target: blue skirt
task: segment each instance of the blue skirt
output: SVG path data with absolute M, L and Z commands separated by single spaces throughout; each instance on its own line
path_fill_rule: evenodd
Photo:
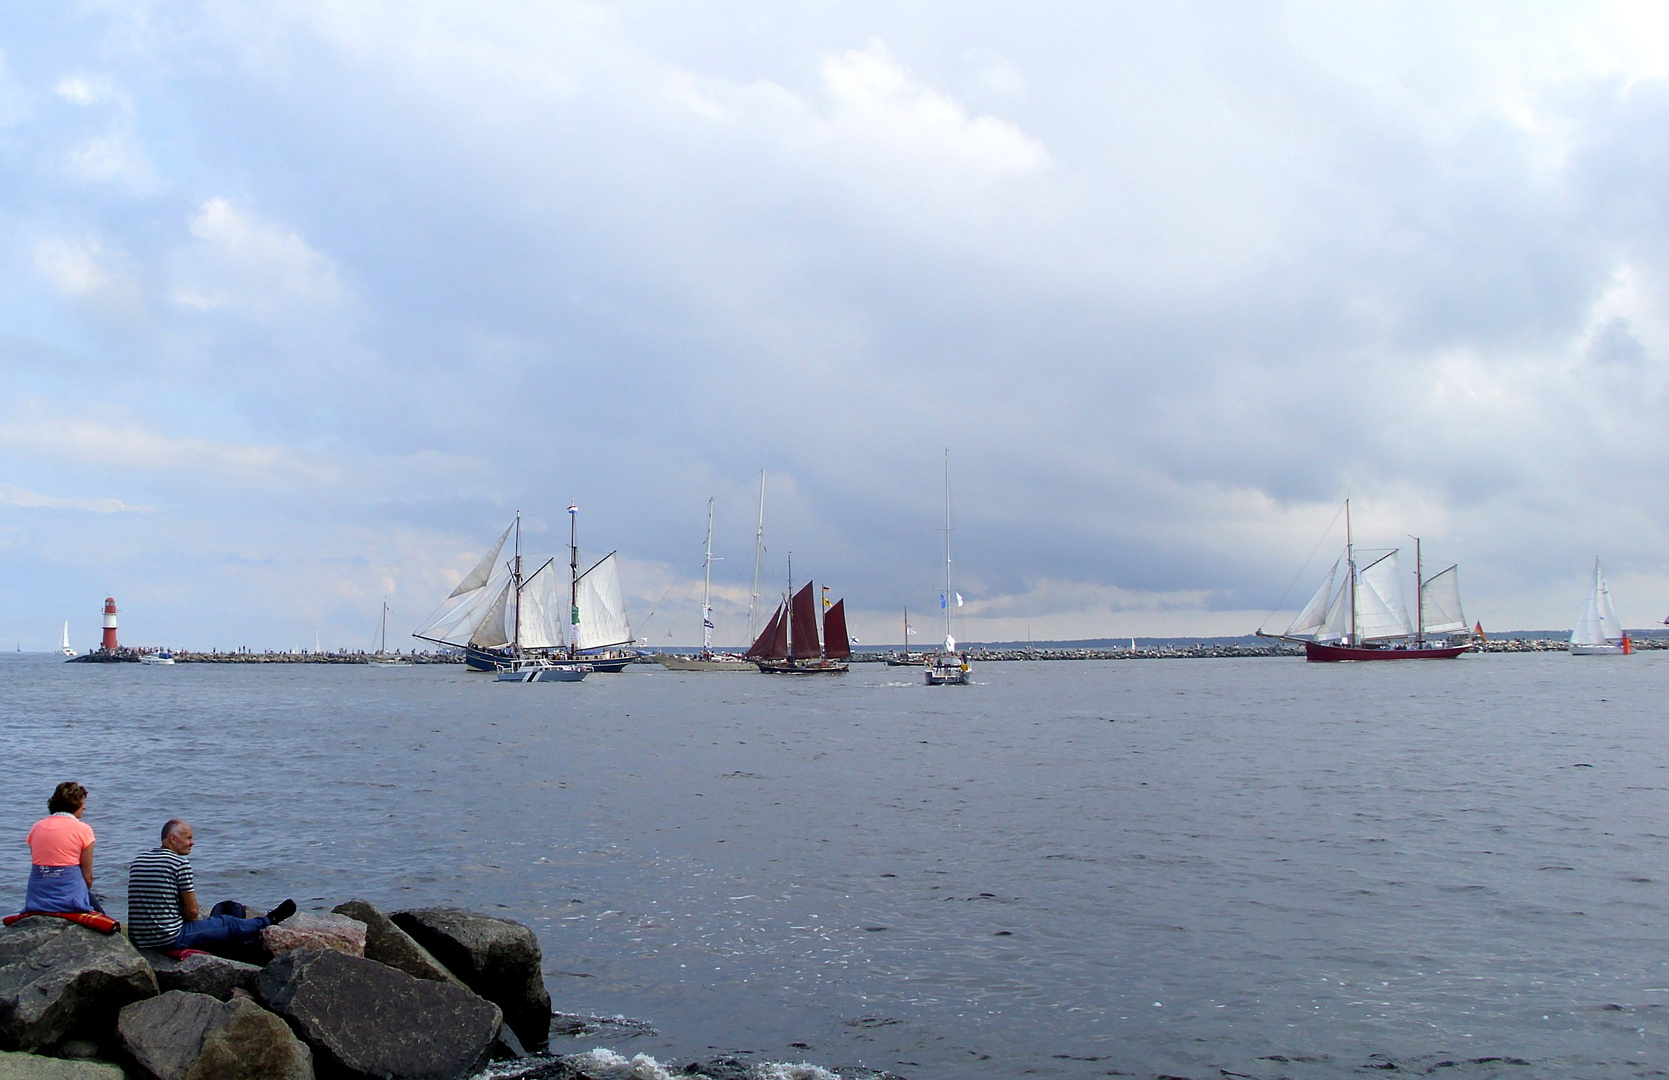
M 32 865 L 23 911 L 56 912 L 103 912 L 89 891 L 79 865 L 60 867 L 47 867 Z

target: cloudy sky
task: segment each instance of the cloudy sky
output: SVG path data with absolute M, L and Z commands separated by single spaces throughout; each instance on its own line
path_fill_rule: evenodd
M 1347 493 L 1364 544 L 1423 539 L 1431 560 L 1459 561 L 1469 615 L 1494 628 L 1570 626 L 1598 554 L 1629 626 L 1669 615 L 1669 22 L 1656 4 L 721 3 L 135 1 L 7 5 L 0 51 L 0 643 L 46 649 L 69 618 L 77 646 L 93 642 L 101 598 L 118 596 L 126 641 L 210 647 L 370 646 L 385 596 L 402 631 L 417 625 L 520 509 L 531 552 L 555 552 L 577 501 L 584 553 L 620 549 L 638 630 L 653 643 L 694 641 L 706 499 L 716 496 L 720 640 L 743 637 L 760 471 L 766 472 L 767 591 L 810 574 L 847 597 L 860 639 L 896 642 L 901 608 L 937 614 L 944 450 L 950 450 L 964 639 L 1242 633 L 1308 597 L 1343 537 L 1328 526 Z

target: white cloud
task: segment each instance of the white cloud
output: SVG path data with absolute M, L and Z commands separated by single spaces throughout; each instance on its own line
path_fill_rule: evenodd
M 95 241 L 76 241 L 55 238 L 38 241 L 35 251 L 35 263 L 38 270 L 51 284 L 65 294 L 78 297 L 89 297 L 112 284 L 112 275 L 100 259 L 104 253 L 101 245 Z
M 0 503 L 19 507 L 76 510 L 103 514 L 122 513 L 151 513 L 155 510 L 149 506 L 130 505 L 118 499 L 110 498 L 92 499 L 43 495 L 14 485 L 0 484 Z
M 64 100 L 83 107 L 97 104 L 112 97 L 112 89 L 107 81 L 91 78 L 77 74 L 69 74 L 60 79 L 53 89 L 55 94 Z
M 65 416 L 27 417 L 0 421 L 0 446 L 37 461 L 108 467 L 118 462 L 123 470 L 231 477 L 253 485 L 276 480 L 332 481 L 340 475 L 337 468 L 281 447 L 165 435 L 136 424 Z
M 172 297 L 179 305 L 204 310 L 226 306 L 267 313 L 297 304 L 333 306 L 343 295 L 334 261 L 313 249 L 294 229 L 261 218 L 218 196 L 205 201 L 189 222 L 189 233 L 198 243 L 183 257 L 186 263 Z

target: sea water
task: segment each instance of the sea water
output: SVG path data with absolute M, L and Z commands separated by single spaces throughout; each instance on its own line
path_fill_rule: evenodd
M 976 664 L 973 686 L 925 688 L 919 670 L 857 664 L 847 676 L 798 678 L 637 668 L 572 684 L 502 684 L 454 666 L 84 665 L 25 655 L 0 661 L 0 827 L 0 906 L 20 904 L 29 863 L 23 837 L 60 779 L 90 788 L 85 820 L 98 832 L 96 888 L 123 914 L 126 863 L 175 815 L 195 825 L 198 896 L 264 907 L 293 895 L 305 910 L 361 896 L 386 909 L 455 903 L 525 921 L 539 936 L 556 1009 L 601 1019 L 553 1046 L 678 1067 L 719 1058 L 921 1078 L 1043 1076 L 1329 1077 L 1393 1066 L 1452 1077 L 1645 1075 L 1669 1067 L 1669 774 L 1665 774 L 1669 652 L 1620 658 L 1478 654 L 1447 662 L 1311 665 L 1290 658 Z

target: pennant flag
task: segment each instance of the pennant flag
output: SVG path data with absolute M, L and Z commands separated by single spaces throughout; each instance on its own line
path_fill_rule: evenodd
M 828 586 L 821 587 L 822 599 L 822 604 L 825 612 L 833 605 L 828 596 L 830 590 Z
M 940 605 L 942 610 L 947 607 L 947 600 L 945 595 L 941 593 L 940 600 Z
M 566 510 L 571 514 L 576 514 L 578 509 L 577 504 L 570 504 Z
M 716 629 L 715 624 L 710 620 L 704 618 L 703 623 L 704 628 L 709 629 Z
M 955 594 L 957 607 L 963 606 L 964 602 L 962 595 L 959 592 Z

